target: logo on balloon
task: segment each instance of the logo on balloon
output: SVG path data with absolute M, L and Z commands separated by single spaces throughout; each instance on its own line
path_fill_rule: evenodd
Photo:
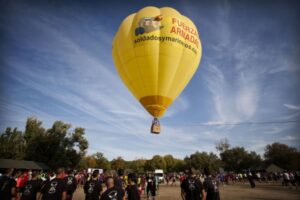
M 135 30 L 135 36 L 141 35 L 145 33 L 148 33 L 157 30 L 159 30 L 164 27 L 162 26 L 161 25 L 162 15 L 159 15 L 155 17 L 145 17 L 141 19 L 140 20 L 138 24 L 139 25 Z

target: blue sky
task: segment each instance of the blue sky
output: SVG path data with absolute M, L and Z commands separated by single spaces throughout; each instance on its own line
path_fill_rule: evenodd
M 222 138 L 228 138 L 232 146 L 243 146 L 248 150 L 254 150 L 262 154 L 266 144 L 277 142 L 285 143 L 300 148 L 300 123 L 224 125 L 230 123 L 277 121 L 300 121 L 300 72 L 299 47 L 300 23 L 299 19 L 300 5 L 295 1 L 162 1 L 158 3 L 152 1 L 112 1 L 108 3 L 66 1 L 62 3 L 51 1 L 1 1 L 0 10 L 1 57 L 0 78 L 0 130 L 2 131 L 8 126 L 17 127 L 24 131 L 26 117 L 34 116 L 43 121 L 44 127 L 50 127 L 55 120 L 62 120 L 73 125 L 73 128 L 79 126 L 86 128 L 86 136 L 90 144 L 88 153 L 102 152 L 110 159 L 120 156 L 129 160 L 137 158 L 150 158 L 156 154 L 172 154 L 180 159 L 196 151 L 215 151 L 215 143 Z M 113 64 L 111 53 L 112 39 L 124 17 L 148 5 L 160 7 L 168 6 L 174 8 L 194 21 L 199 31 L 203 49 L 203 54 L 199 68 L 187 87 L 169 109 L 161 122 L 163 132 L 159 135 L 152 135 L 148 132 L 152 118 L 134 98 L 120 80 Z

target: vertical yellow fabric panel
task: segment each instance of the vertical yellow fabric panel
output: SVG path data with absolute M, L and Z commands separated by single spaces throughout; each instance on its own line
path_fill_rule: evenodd
M 161 9 L 154 7 L 145 7 L 136 13 L 129 15 L 122 23 L 113 41 L 113 58 L 118 72 L 124 83 L 150 114 L 156 117 L 161 117 L 172 102 L 177 98 L 193 76 L 198 67 L 202 52 L 201 45 L 197 29 L 191 20 L 181 14 L 173 8 L 166 7 Z
M 144 90 L 139 92 L 141 92 L 141 98 L 150 94 L 154 94 L 157 92 L 158 84 L 158 78 L 159 56 L 159 41 L 152 40 L 154 41 L 146 41 L 139 43 L 134 44 L 135 48 L 135 52 L 138 65 L 137 70 L 139 74 L 144 79 L 138 84 L 142 84 L 144 86 Z M 153 7 L 145 7 L 138 12 L 135 16 L 132 23 L 133 23 L 132 37 L 133 41 L 135 37 L 135 31 L 136 27 L 135 24 L 139 25 L 141 23 L 141 19 L 147 16 L 156 16 L 160 15 L 160 9 Z M 159 31 L 154 31 L 152 34 L 159 35 Z

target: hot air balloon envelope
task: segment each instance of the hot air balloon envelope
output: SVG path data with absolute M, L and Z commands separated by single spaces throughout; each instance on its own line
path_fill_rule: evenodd
M 125 18 L 114 38 L 112 52 L 115 65 L 118 72 L 124 83 L 134 96 L 143 106 L 156 120 L 162 116 L 166 110 L 179 95 L 191 79 L 198 67 L 202 52 L 202 48 L 197 29 L 192 21 L 172 8 L 166 7 L 162 8 L 150 7 L 145 7 L 136 13 L 132 14 Z

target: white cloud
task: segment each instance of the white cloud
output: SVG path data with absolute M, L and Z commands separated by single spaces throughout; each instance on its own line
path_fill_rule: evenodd
M 238 89 L 236 98 L 236 102 L 237 111 L 243 115 L 248 118 L 252 117 L 255 114 L 257 107 L 259 96 L 258 89 L 256 83 L 254 78 L 254 80 L 248 76 L 243 73 L 241 73 L 238 82 Z
M 300 110 L 300 106 L 289 104 L 282 104 L 287 108 L 293 110 Z
M 223 125 L 227 123 L 228 122 L 222 121 L 209 121 L 202 124 L 205 125 L 209 125 L 207 126 L 212 125 Z
M 262 131 L 266 134 L 272 135 L 275 135 L 279 133 L 281 133 L 285 130 L 289 129 L 291 127 L 285 126 L 281 126 L 277 127 L 265 128 L 267 129 Z
M 179 113 L 180 112 L 187 110 L 189 107 L 189 103 L 188 98 L 183 95 L 180 95 L 173 103 L 168 109 L 165 114 L 164 116 L 165 118 L 174 116 L 175 115 Z
M 285 116 L 280 117 L 279 119 L 284 120 L 288 120 L 293 119 L 299 116 L 300 116 L 300 112 L 296 112 L 296 113 Z
M 271 74 L 286 72 L 293 72 L 291 73 L 299 72 L 300 70 L 299 64 L 297 64 L 298 60 L 297 59 L 297 55 L 295 55 L 296 53 L 286 56 L 288 55 L 283 54 L 279 51 L 272 53 L 275 55 L 273 55 L 276 61 L 276 63 L 275 67 L 271 68 L 269 72 Z
M 220 124 L 226 122 L 237 122 L 249 119 L 254 116 L 256 112 L 259 99 L 259 92 L 258 87 L 253 74 L 248 74 L 247 76 L 242 72 L 238 74 L 238 79 L 234 79 L 230 76 L 226 75 L 223 71 L 213 64 L 209 64 L 206 69 L 207 73 L 205 76 L 205 82 L 208 88 L 212 95 L 212 97 L 215 107 L 216 113 L 210 123 L 211 124 Z M 230 69 L 234 71 L 234 68 Z
M 297 136 L 286 135 L 288 136 L 284 136 L 286 137 L 282 139 L 285 140 L 290 140 L 291 141 L 299 139 L 300 138 L 295 137 Z

